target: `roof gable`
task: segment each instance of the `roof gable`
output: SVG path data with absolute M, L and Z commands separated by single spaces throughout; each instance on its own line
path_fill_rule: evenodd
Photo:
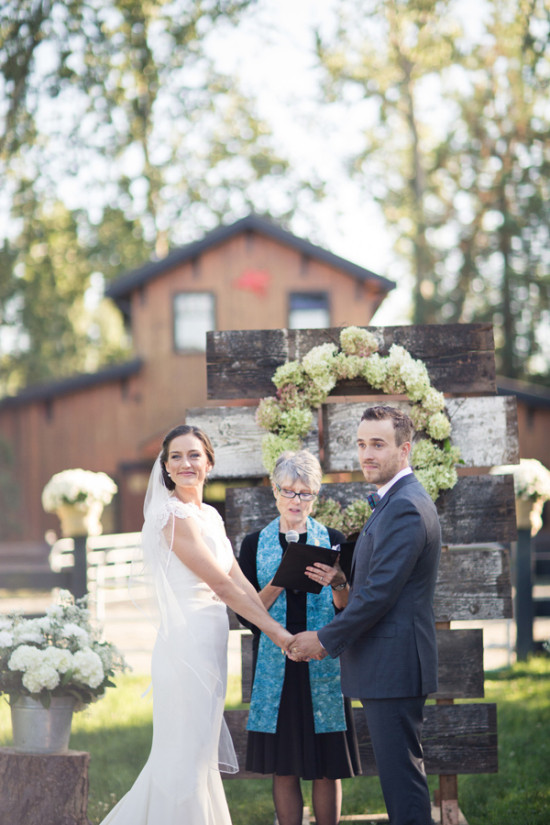
M 367 269 L 351 262 L 291 233 L 264 217 L 252 214 L 229 225 L 222 225 L 208 233 L 201 239 L 175 249 L 160 261 L 151 261 L 139 268 L 126 273 L 111 283 L 107 288 L 105 294 L 116 301 L 127 299 L 130 294 L 173 267 L 197 258 L 204 252 L 223 243 L 239 234 L 250 232 L 266 236 L 282 244 L 292 248 L 303 255 L 321 261 L 342 271 L 361 282 L 370 281 L 376 283 L 382 292 L 389 292 L 396 286 L 395 282 L 378 275 Z

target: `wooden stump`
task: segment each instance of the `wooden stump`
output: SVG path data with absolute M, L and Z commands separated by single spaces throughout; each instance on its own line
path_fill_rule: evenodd
M 0 748 L 0 825 L 90 825 L 87 815 L 89 752 L 69 751 L 63 754 L 43 755 L 20 753 L 8 748 Z

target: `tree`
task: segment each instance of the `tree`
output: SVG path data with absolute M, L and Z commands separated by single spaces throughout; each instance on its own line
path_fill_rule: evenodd
M 380 204 L 387 221 L 395 233 L 397 252 L 407 259 L 413 276 L 413 323 L 490 320 L 495 324 L 498 368 L 511 377 L 547 371 L 540 332 L 549 319 L 548 166 L 550 162 L 549 117 L 547 103 L 550 62 L 550 13 L 543 0 L 487 1 L 480 32 L 461 24 L 461 4 L 450 0 L 396 0 L 360 2 L 345 0 L 339 4 L 337 38 L 317 36 L 317 55 L 325 74 L 325 100 L 347 100 L 364 111 L 364 150 L 351 159 L 351 170 Z
M 35 199 L 32 183 L 26 181 L 15 199 L 14 207 L 23 225 L 16 242 L 10 246 L 11 261 L 17 261 L 13 267 L 4 325 L 13 331 L 12 345 L 0 358 L 0 388 L 6 393 L 16 391 L 20 386 L 66 376 L 74 373 L 96 370 L 100 365 L 127 357 L 128 348 L 121 316 L 106 302 L 96 302 L 90 293 L 93 282 L 92 256 L 80 241 L 78 235 L 77 214 L 70 212 L 61 202 L 53 203 L 46 211 Z
M 109 358 L 126 346 L 123 337 L 102 349 L 100 339 L 91 358 L 81 350 L 89 344 L 84 296 L 96 272 L 107 281 L 152 256 L 162 257 L 172 245 L 193 239 L 197 233 L 251 210 L 267 211 L 283 219 L 319 193 L 289 172 L 288 163 L 275 146 L 267 125 L 254 114 L 254 104 L 240 93 L 235 79 L 216 71 L 208 49 L 208 34 L 236 23 L 254 5 L 250 0 L 9 0 L 0 9 L 0 112 L 5 124 L 0 141 L 0 173 L 3 179 L 4 245 L 0 283 L 0 335 L 15 334 L 16 348 L 3 355 L 4 389 L 13 392 L 30 381 L 60 375 Z M 61 265 L 60 248 L 69 256 L 70 268 Z M 51 307 L 48 321 L 42 316 L 44 306 Z

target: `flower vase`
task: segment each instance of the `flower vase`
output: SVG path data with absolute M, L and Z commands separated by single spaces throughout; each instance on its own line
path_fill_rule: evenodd
M 530 516 L 533 502 L 529 499 L 521 498 L 517 497 L 516 500 L 516 513 L 517 529 L 531 529 Z
M 64 504 L 60 504 L 56 511 L 61 523 L 61 529 L 64 537 L 87 536 L 94 536 L 102 534 L 102 527 L 100 519 L 103 511 L 103 503 L 95 501 L 87 505 L 84 510 L 81 505 Z
M 20 696 L 16 698 L 10 697 L 13 740 L 15 751 L 36 754 L 56 754 L 68 752 L 72 718 L 76 700 L 71 696 L 64 696 L 52 697 L 50 707 L 46 709 L 40 701 L 29 696 Z
M 542 518 L 542 514 L 545 502 L 545 499 L 541 497 L 537 498 L 521 498 L 516 498 L 516 520 L 518 529 L 524 529 L 530 531 L 531 536 L 535 536 L 542 527 L 543 522 Z

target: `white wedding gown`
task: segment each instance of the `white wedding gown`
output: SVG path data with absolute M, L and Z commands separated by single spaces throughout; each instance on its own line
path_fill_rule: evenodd
M 236 759 L 223 716 L 227 677 L 227 646 L 229 625 L 226 607 L 208 586 L 179 560 L 163 537 L 160 543 L 166 592 L 162 596 L 170 603 L 170 620 L 167 632 L 159 632 L 152 655 L 153 711 L 153 740 L 148 760 L 133 786 L 103 821 L 102 825 L 232 825 L 219 771 L 220 765 L 228 762 L 230 770 L 236 770 Z M 224 571 L 229 571 L 234 557 L 222 520 L 215 509 L 207 505 L 200 507 L 171 498 L 162 519 L 170 533 L 171 516 L 195 519 L 200 526 L 204 540 Z

